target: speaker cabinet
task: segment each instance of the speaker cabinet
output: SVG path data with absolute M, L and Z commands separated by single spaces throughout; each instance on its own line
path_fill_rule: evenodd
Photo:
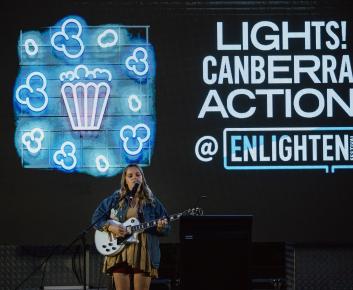
M 286 272 L 287 290 L 336 290 L 352 290 L 353 280 L 353 244 L 307 244 L 309 243 L 297 244 L 286 244 Z
M 211 289 L 227 289 L 250 290 L 250 284 L 249 267 L 251 243 L 252 216 L 248 215 L 208 215 L 204 216 L 185 216 L 181 218 L 180 225 L 181 263 L 181 285 L 183 290 L 187 290 L 200 289 L 204 290 Z

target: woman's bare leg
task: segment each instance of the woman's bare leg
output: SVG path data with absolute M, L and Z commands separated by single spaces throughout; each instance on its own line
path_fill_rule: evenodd
M 115 288 L 117 290 L 130 290 L 130 278 L 129 274 L 117 273 L 113 273 Z
M 149 290 L 150 285 L 151 281 L 151 277 L 148 277 L 143 274 L 144 273 L 138 273 L 134 274 L 134 290 Z

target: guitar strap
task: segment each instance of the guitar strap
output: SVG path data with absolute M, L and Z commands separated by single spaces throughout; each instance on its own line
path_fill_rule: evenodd
M 111 204 L 110 211 L 110 218 L 118 221 L 119 220 L 117 216 L 119 205 L 120 201 L 124 198 L 120 195 L 120 191 L 118 190 L 114 193 L 116 193 L 117 197 L 114 201 L 113 199 Z
M 142 206 L 139 206 L 138 213 L 138 220 L 141 222 L 139 223 L 143 223 L 145 222 L 143 212 Z

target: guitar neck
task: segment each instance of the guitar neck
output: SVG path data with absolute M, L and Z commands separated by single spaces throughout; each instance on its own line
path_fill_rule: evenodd
M 157 226 L 158 222 L 159 219 L 158 219 L 143 223 L 135 226 L 131 226 L 131 231 L 132 233 L 137 232 L 143 231 L 143 230 Z M 182 216 L 182 213 L 178 213 L 176 214 L 170 215 L 167 219 L 169 222 L 177 220 Z

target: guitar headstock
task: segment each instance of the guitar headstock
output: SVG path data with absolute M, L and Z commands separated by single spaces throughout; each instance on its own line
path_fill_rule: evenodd
M 185 210 L 182 214 L 184 216 L 199 216 L 203 215 L 203 210 L 201 208 L 197 207 L 195 208 L 193 208 Z

